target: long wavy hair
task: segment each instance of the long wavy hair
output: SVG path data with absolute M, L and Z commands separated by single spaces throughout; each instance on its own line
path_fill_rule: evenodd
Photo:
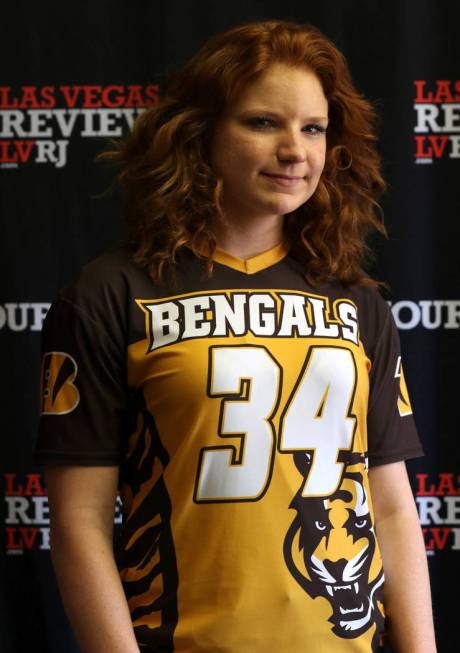
M 98 157 L 119 165 L 117 178 L 123 189 L 124 210 L 135 261 L 146 269 L 156 283 L 162 283 L 173 274 L 179 251 L 187 245 L 205 261 L 208 274 L 212 274 L 212 257 L 217 245 L 211 224 L 221 212 L 222 183 L 215 175 L 210 164 L 209 147 L 214 125 L 226 106 L 234 100 L 247 84 L 257 79 L 271 64 L 280 63 L 311 69 L 320 81 L 330 109 L 325 166 L 316 191 L 309 200 L 285 218 L 284 230 L 292 245 L 292 252 L 303 264 L 307 281 L 313 285 L 335 278 L 344 283 L 374 283 L 362 269 L 368 252 L 367 237 L 374 230 L 385 233 L 378 200 L 385 186 L 380 170 L 380 160 L 376 149 L 375 110 L 354 87 L 344 56 L 319 30 L 311 26 L 282 21 L 265 21 L 232 28 L 211 38 L 185 66 L 171 78 L 159 105 L 145 110 L 137 119 L 131 132 Z

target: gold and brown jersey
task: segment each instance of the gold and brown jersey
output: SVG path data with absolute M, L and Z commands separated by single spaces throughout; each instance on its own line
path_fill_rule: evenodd
M 36 457 L 39 463 L 119 466 L 124 519 L 117 560 L 141 652 L 288 653 L 379 652 L 384 632 L 383 575 L 367 474 L 369 467 L 422 455 L 402 370 L 397 332 L 388 306 L 375 289 L 332 283 L 316 288 L 309 287 L 298 264 L 284 243 L 254 258 L 243 260 L 217 249 L 212 277 L 205 275 L 203 262 L 187 249 L 178 257 L 176 282 L 170 286 L 156 286 L 121 247 L 87 265 L 77 281 L 63 290 L 47 316 L 43 333 L 42 414 Z

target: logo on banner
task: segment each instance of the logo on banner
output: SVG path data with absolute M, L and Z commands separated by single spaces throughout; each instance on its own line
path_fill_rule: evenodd
M 15 473 L 3 473 L 5 488 L 5 535 L 6 552 L 10 554 L 22 553 L 26 550 L 36 549 L 41 550 L 49 550 L 50 544 L 48 502 L 44 485 L 40 475 L 35 473 L 27 474 L 20 483 Z
M 416 475 L 417 484 L 415 493 L 421 527 L 424 537 L 427 554 L 432 555 L 447 550 L 460 551 L 460 476 L 453 473 L 444 472 L 435 474 L 420 473 Z
M 399 330 L 409 330 L 421 327 L 429 330 L 442 329 L 460 329 L 460 300 L 421 300 L 417 301 L 409 300 L 401 300 L 396 302 L 387 302 L 390 306 L 396 325 Z
M 47 493 L 42 476 L 37 473 L 29 473 L 22 476 L 12 472 L 2 474 L 4 487 L 5 515 L 5 543 L 6 553 L 12 555 L 22 554 L 26 551 L 35 550 L 49 551 L 50 547 L 49 511 Z M 122 519 L 120 498 L 118 496 L 115 508 L 114 523 L 120 524 Z
M 414 80 L 415 91 L 414 106 L 416 117 L 416 122 L 414 130 L 415 138 L 415 162 L 419 164 L 432 164 L 435 160 L 446 159 L 460 159 L 460 80 L 437 80 L 433 82 L 425 80 Z
M 145 85 L 68 85 L 22 86 L 17 94 L 11 87 L 0 87 L 0 168 L 16 168 L 27 163 L 40 164 L 51 164 L 58 168 L 64 167 L 67 163 L 69 139 L 74 136 L 81 138 L 110 138 L 122 136 L 126 128 L 131 128 L 137 115 L 149 107 L 157 105 L 159 101 L 159 86 L 155 84 Z
M 33 331 L 41 331 L 44 319 L 51 305 L 52 304 L 43 302 L 37 303 L 16 303 L 12 302 L 8 303 L 0 304 L 0 331 L 4 328 L 16 332 L 20 332 L 28 330 Z

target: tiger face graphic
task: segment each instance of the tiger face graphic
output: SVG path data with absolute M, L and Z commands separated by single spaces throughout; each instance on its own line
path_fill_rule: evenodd
M 365 472 L 364 457 L 356 455 L 351 464 L 346 465 L 339 487 L 334 494 L 327 497 L 303 497 L 300 489 L 289 506 L 297 512 L 284 540 L 284 558 L 291 574 L 300 585 L 312 598 L 323 597 L 330 603 L 332 613 L 329 620 L 332 624 L 332 630 L 338 637 L 354 639 L 376 624 L 376 637 L 383 628 L 383 615 L 377 604 L 382 602 L 383 571 L 380 557 L 377 552 L 376 541 L 364 479 Z M 310 454 L 297 452 L 293 457 L 298 469 L 306 479 L 310 466 Z

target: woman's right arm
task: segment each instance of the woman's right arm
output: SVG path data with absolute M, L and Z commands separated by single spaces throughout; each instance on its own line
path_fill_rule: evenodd
M 51 542 L 51 555 L 65 609 L 83 653 L 139 653 L 127 604 L 113 554 L 113 523 L 118 480 L 118 467 L 49 466 L 45 470 L 50 510 Z

